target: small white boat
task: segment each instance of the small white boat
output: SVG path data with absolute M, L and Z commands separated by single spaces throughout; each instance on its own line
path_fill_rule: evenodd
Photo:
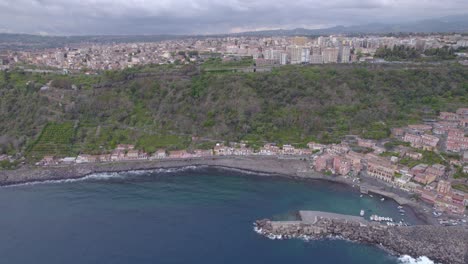
M 386 198 L 381 198 L 381 201 L 384 201 L 385 199 Z
M 361 193 L 360 197 L 362 198 L 363 196 Z
M 361 209 L 360 214 L 361 217 L 364 216 L 365 212 L 366 211 L 362 210 Z
M 368 195 L 371 197 L 373 197 L 373 195 Z

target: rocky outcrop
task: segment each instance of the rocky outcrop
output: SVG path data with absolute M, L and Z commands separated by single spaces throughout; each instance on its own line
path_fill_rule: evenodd
M 330 237 L 337 237 L 353 241 L 370 244 L 379 245 L 392 252 L 402 255 L 409 255 L 415 257 L 426 256 L 435 261 L 446 264 L 468 264 L 468 229 L 465 227 L 450 227 L 423 225 L 417 226 L 386 226 L 374 223 L 363 224 L 358 222 L 341 219 L 318 218 L 314 223 L 301 221 L 289 222 L 278 222 L 267 220 L 260 220 L 255 223 L 255 229 L 261 234 L 273 238 L 291 238 L 320 239 Z

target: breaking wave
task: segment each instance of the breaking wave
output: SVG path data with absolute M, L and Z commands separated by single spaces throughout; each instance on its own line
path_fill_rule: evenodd
M 164 169 L 162 168 L 158 169 L 140 170 L 136 170 L 117 172 L 112 172 L 94 173 L 80 178 L 70 179 L 49 180 L 41 181 L 35 181 L 4 186 L 4 188 L 22 186 L 26 186 L 44 184 L 50 184 L 71 183 L 84 181 L 91 180 L 103 180 L 101 181 L 116 179 L 121 179 L 130 178 L 135 176 L 142 175 L 150 173 L 158 173 L 156 174 L 165 173 L 173 173 L 180 172 L 202 168 L 204 166 L 185 166 L 178 168 L 170 168 Z
M 403 255 L 398 259 L 400 264 L 435 264 L 435 262 L 424 256 L 416 258 L 412 258 L 412 257 L 407 255 Z

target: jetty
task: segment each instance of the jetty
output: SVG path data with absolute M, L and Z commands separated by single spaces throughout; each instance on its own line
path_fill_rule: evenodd
M 298 213 L 302 223 L 316 224 L 319 220 L 324 219 L 328 219 L 341 220 L 349 222 L 356 222 L 365 225 L 369 224 L 369 222 L 362 217 L 358 216 L 345 215 L 341 214 L 333 213 L 318 211 L 299 211 L 299 213 Z
M 296 238 L 309 240 L 312 239 L 324 239 L 332 237 L 345 239 L 357 242 L 380 246 L 398 255 L 409 255 L 415 257 L 426 256 L 437 263 L 452 264 L 464 264 L 468 263 L 468 228 L 461 226 L 449 226 L 421 225 L 409 226 L 387 225 L 375 222 L 367 221 L 363 217 L 346 215 L 316 211 L 298 211 L 298 221 L 273 221 L 266 219 L 256 221 L 254 225 L 257 232 L 269 238 L 276 239 L 289 239 Z

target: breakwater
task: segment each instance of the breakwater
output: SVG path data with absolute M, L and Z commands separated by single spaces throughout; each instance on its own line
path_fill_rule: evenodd
M 364 218 L 351 216 L 310 211 L 299 211 L 299 221 L 272 221 L 267 219 L 255 221 L 255 230 L 261 234 L 276 239 L 302 238 L 305 239 L 320 239 L 334 237 L 345 239 L 353 241 L 381 246 L 393 253 L 404 255 L 409 255 L 415 257 L 426 256 L 435 261 L 446 264 L 468 264 L 468 228 L 464 227 L 448 227 L 428 225 L 407 226 L 386 226 L 376 223 L 367 222 Z

